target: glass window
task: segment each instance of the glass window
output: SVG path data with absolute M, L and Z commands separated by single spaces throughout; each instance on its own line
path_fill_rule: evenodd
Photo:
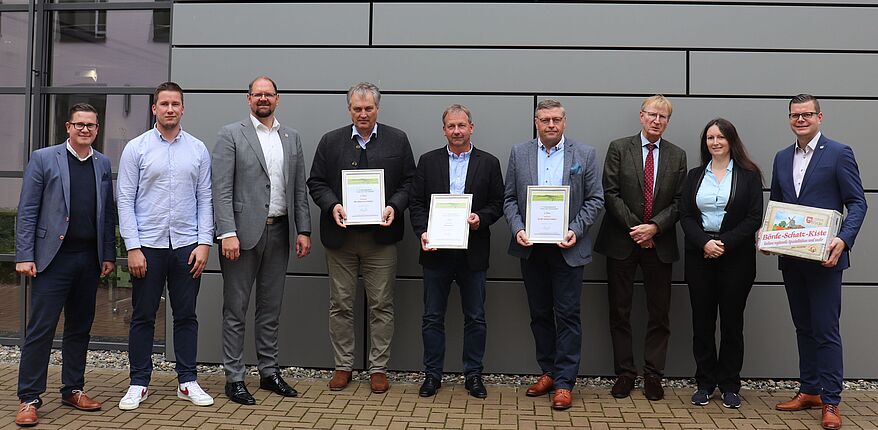
M 94 322 L 92 326 L 91 337 L 91 342 L 112 342 L 127 343 L 132 313 L 131 296 L 132 286 L 126 264 L 117 264 L 116 269 L 109 277 L 102 278 L 97 291 Z M 155 333 L 154 344 L 165 345 L 165 326 L 166 300 L 163 296 L 155 321 Z M 55 333 L 56 339 L 60 339 L 63 333 L 63 313 Z
M 101 152 L 110 158 L 113 170 L 117 170 L 119 159 L 126 143 L 152 127 L 150 95 L 108 95 L 60 94 L 51 96 L 50 103 L 50 133 L 49 140 L 52 144 L 59 143 L 67 139 L 65 124 L 68 118 L 68 112 L 70 107 L 77 103 L 89 103 L 98 110 L 99 131 L 94 145 L 95 149 Z
M 13 254 L 15 251 L 15 226 L 17 210 L 22 182 L 21 178 L 0 178 L 0 253 L 7 254 Z M 1 277 L 3 272 L 0 272 Z
M 0 12 L 0 86 L 25 87 L 28 69 L 26 66 L 27 62 L 27 50 L 28 44 L 27 31 L 28 25 L 26 12 Z
M 20 277 L 15 271 L 15 262 L 0 262 L 0 337 L 9 337 L 16 338 L 20 336 L 20 293 L 21 289 L 20 282 Z
M 25 149 L 24 145 L 25 99 L 25 95 L 0 95 L 0 149 L 3 155 L 0 159 L 0 171 L 21 171 L 24 169 L 23 158 Z M 0 64 L 0 68 L 4 67 Z
M 161 36 L 164 27 L 168 23 L 155 19 L 153 10 L 107 11 L 53 11 L 53 23 L 51 81 L 52 86 L 155 86 L 167 80 L 169 59 L 169 39 Z

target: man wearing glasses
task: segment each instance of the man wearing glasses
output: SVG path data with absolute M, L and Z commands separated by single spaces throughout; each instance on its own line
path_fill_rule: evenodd
M 37 409 L 43 404 L 40 395 L 46 390 L 47 368 L 54 334 L 63 307 L 65 318 L 62 349 L 62 404 L 84 411 L 98 411 L 102 405 L 83 392 L 86 357 L 95 310 L 96 294 L 100 276 L 109 275 L 115 269 L 115 234 L 116 216 L 110 162 L 104 155 L 91 147 L 98 133 L 97 110 L 90 105 L 82 103 L 72 106 L 65 126 L 68 136 L 67 142 L 34 151 L 24 173 L 16 227 L 16 271 L 32 279 L 30 317 L 21 354 L 17 394 L 21 402 L 15 421 L 19 426 L 32 426 L 38 423 Z
M 213 241 L 213 212 L 211 193 L 209 153 L 202 142 L 182 129 L 180 123 L 184 112 L 183 91 L 175 82 L 165 82 L 155 89 L 152 110 L 156 120 L 155 127 L 128 142 L 122 153 L 117 179 L 120 232 L 127 250 L 129 271 L 132 277 L 132 314 L 129 336 L 130 386 L 118 405 L 121 410 L 134 410 L 147 398 L 152 369 L 151 359 L 157 310 L 166 284 L 173 315 L 173 339 L 178 380 L 177 396 L 198 406 L 211 406 L 215 401 L 198 385 L 196 367 L 198 324 L 196 313 L 196 304 L 202 272 L 207 264 L 209 249 Z
M 672 263 L 680 257 L 676 239 L 676 224 L 678 220 L 678 204 L 687 170 L 686 155 L 684 151 L 661 137 L 668 125 L 672 112 L 672 103 L 662 95 L 656 95 L 643 100 L 640 111 L 641 132 L 632 136 L 611 141 L 606 156 L 603 177 L 606 212 L 596 242 L 595 250 L 607 256 L 607 266 L 610 328 L 613 347 L 615 372 L 618 377 L 610 393 L 617 398 L 627 398 L 633 388 L 638 371 L 634 362 L 630 319 L 635 271 L 639 265 L 642 270 L 647 302 L 648 318 L 644 352 L 644 395 L 649 400 L 662 400 L 664 393 L 661 382 L 665 365 L 668 342 L 670 335 L 669 313 L 671 294 Z
M 245 366 L 243 361 L 246 317 L 254 281 L 256 285 L 255 337 L 261 388 L 286 397 L 294 397 L 299 394 L 281 378 L 278 362 L 278 328 L 290 251 L 294 246 L 297 258 L 303 258 L 311 251 L 310 214 L 306 191 L 304 162 L 299 134 L 296 130 L 280 124 L 274 115 L 280 99 L 274 81 L 264 75 L 250 82 L 247 98 L 251 113 L 247 119 L 224 126 L 212 151 L 213 204 L 217 237 L 221 244 L 220 264 L 223 271 L 223 365 L 226 376 L 225 394 L 233 401 L 245 405 L 255 405 L 255 400 L 244 384 Z
M 572 390 L 580 367 L 581 351 L 581 326 L 580 305 L 584 265 L 592 261 L 592 241 L 588 232 L 604 205 L 595 148 L 565 137 L 566 113 L 560 102 L 549 99 L 538 102 L 534 118 L 538 138 L 515 145 L 510 154 L 505 185 L 504 213 L 512 234 L 508 252 L 519 260 L 529 307 L 537 361 L 543 373 L 535 384 L 526 390 L 526 396 L 542 396 L 554 389 L 552 407 L 558 411 L 572 407 Z M 568 226 L 562 242 L 550 244 L 532 243 L 526 231 L 527 201 L 527 187 L 532 185 L 553 186 L 569 186 Z
M 865 218 L 867 206 L 856 160 L 852 148 L 827 138 L 820 131 L 823 115 L 816 96 L 801 94 L 792 98 L 789 104 L 789 119 L 791 129 L 796 136 L 796 142 L 778 152 L 774 160 L 770 196 L 771 200 L 847 212 L 836 237 L 831 241 L 829 258 L 821 263 L 778 256 L 778 265 L 782 273 L 797 337 L 801 385 L 799 391 L 791 400 L 777 404 L 776 409 L 784 411 L 796 411 L 822 407 L 822 426 L 827 429 L 839 429 L 842 423 L 839 407 L 843 385 L 843 359 L 839 320 L 841 309 L 842 273 L 850 266 L 849 253 Z
M 355 344 L 354 313 L 358 271 L 362 273 L 369 310 L 370 349 L 368 359 L 371 392 L 385 393 L 389 388 L 386 372 L 394 326 L 393 313 L 393 288 L 397 264 L 397 242 L 403 238 L 404 214 L 409 202 L 408 190 L 415 173 L 413 155 L 407 135 L 397 128 L 377 123 L 381 94 L 374 84 L 363 82 L 351 87 L 347 94 L 348 109 L 353 123 L 326 133 L 319 141 L 307 183 L 311 197 L 321 210 L 320 237 L 325 248 L 330 286 L 329 332 L 334 352 L 335 372 L 329 384 L 331 391 L 343 390 L 351 380 Z M 386 198 L 380 225 L 346 225 L 346 209 L 342 203 L 342 170 L 383 169 Z

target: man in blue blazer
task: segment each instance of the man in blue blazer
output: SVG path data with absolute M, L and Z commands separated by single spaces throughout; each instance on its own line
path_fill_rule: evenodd
M 538 133 L 538 138 L 514 146 L 510 155 L 505 186 L 504 211 L 512 236 L 508 253 L 519 258 L 530 310 L 531 326 L 535 342 L 537 360 L 544 375 L 525 392 L 529 396 L 542 396 L 555 389 L 552 405 L 554 409 L 563 410 L 572 406 L 572 388 L 579 370 L 581 354 L 581 329 L 580 304 L 583 269 L 592 259 L 592 240 L 588 232 L 604 205 L 601 177 L 594 148 L 565 137 L 566 113 L 561 103 L 555 100 L 543 100 L 537 106 L 534 120 Z M 526 234 L 527 189 L 528 185 L 570 186 L 568 216 L 568 230 L 563 241 L 557 244 L 533 244 Z
M 101 404 L 91 399 L 83 392 L 86 357 L 95 310 L 96 292 L 100 276 L 106 276 L 115 269 L 115 209 L 110 162 L 105 156 L 91 147 L 98 133 L 97 110 L 89 104 L 76 104 L 70 109 L 69 120 L 65 125 L 69 138 L 66 142 L 34 151 L 24 173 L 16 227 L 16 271 L 32 279 L 31 296 L 31 313 L 21 354 L 17 394 L 21 401 L 15 422 L 21 426 L 32 426 L 38 423 L 37 409 L 43 404 L 40 395 L 46 390 L 47 369 L 52 343 L 62 308 L 65 314 L 62 354 L 62 404 L 86 411 L 100 410 Z
M 779 151 L 774 160 L 770 200 L 834 210 L 841 212 L 846 208 L 847 213 L 837 237 L 830 242 L 830 257 L 822 263 L 779 257 L 779 268 L 782 272 L 798 342 L 801 388 L 792 400 L 776 404 L 777 410 L 796 411 L 822 406 L 822 426 L 827 429 L 841 428 L 841 416 L 838 408 L 843 381 L 843 360 L 839 321 L 841 309 L 841 287 L 843 270 L 849 267 L 849 252 L 863 223 L 867 206 L 856 160 L 850 147 L 827 138 L 820 133 L 820 126 L 823 116 L 817 99 L 813 95 L 801 94 L 792 98 L 789 105 L 790 126 L 797 139 L 796 143 Z

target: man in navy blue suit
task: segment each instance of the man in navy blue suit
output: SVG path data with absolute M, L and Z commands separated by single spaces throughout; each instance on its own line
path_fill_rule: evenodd
M 822 406 L 822 426 L 827 429 L 841 428 L 841 416 L 838 408 L 843 381 L 843 360 L 839 321 L 841 310 L 841 287 L 843 270 L 849 267 L 849 252 L 863 223 L 867 206 L 856 160 L 850 147 L 823 136 L 819 130 L 823 115 L 817 99 L 813 95 L 801 94 L 792 98 L 789 105 L 790 126 L 797 139 L 795 144 L 779 151 L 774 160 L 770 200 L 834 210 L 847 213 L 837 236 L 830 244 L 830 257 L 822 263 L 779 257 L 779 268 L 782 272 L 798 342 L 801 389 L 791 400 L 777 404 L 775 409 L 793 412 Z
M 32 426 L 38 423 L 37 409 L 42 403 L 40 396 L 46 389 L 47 368 L 56 326 L 63 308 L 65 316 L 62 350 L 62 404 L 86 411 L 97 411 L 102 404 L 93 400 L 83 392 L 86 357 L 95 310 L 96 293 L 100 276 L 106 276 L 115 269 L 115 231 L 116 217 L 110 161 L 92 147 L 98 132 L 97 110 L 89 104 L 76 104 L 71 108 L 68 121 L 65 125 L 69 138 L 63 143 L 34 151 L 24 173 L 16 227 L 16 271 L 32 279 L 30 316 L 20 362 L 17 394 L 21 401 L 15 422 L 20 426 Z

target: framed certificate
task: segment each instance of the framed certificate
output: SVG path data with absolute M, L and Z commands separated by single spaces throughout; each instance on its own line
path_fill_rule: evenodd
M 527 186 L 527 199 L 525 231 L 531 243 L 558 243 L 563 242 L 568 229 L 569 186 Z
M 429 248 L 446 249 L 467 249 L 470 227 L 467 220 L 471 212 L 472 200 L 472 194 L 431 194 L 427 231 Z
M 378 224 L 382 222 L 382 217 L 385 205 L 384 169 L 363 169 L 361 170 L 342 170 L 342 204 L 346 212 L 347 217 L 344 225 L 361 225 Z

